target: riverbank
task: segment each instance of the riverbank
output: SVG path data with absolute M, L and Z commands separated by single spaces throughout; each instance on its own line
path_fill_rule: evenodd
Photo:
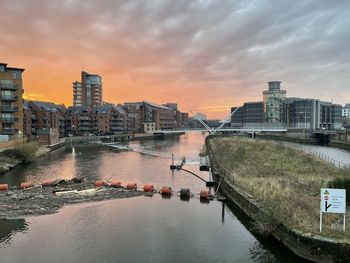
M 327 215 L 324 222 L 324 230 L 320 236 L 319 229 L 319 188 L 332 186 L 342 188 L 338 183 L 347 178 L 350 174 L 342 169 L 338 169 L 323 161 L 298 150 L 282 145 L 277 145 L 272 143 L 241 138 L 228 137 L 226 138 L 212 137 L 207 139 L 206 144 L 214 169 L 224 180 L 222 188 L 226 196 L 246 213 L 256 224 L 258 230 L 263 233 L 272 235 L 300 256 L 320 262 L 329 262 L 350 259 L 350 230 L 342 233 L 341 224 L 335 224 L 340 219 L 339 215 Z M 349 215 L 346 220 L 349 222 Z
M 0 176 L 4 174 L 19 165 L 31 163 L 36 159 L 48 153 L 56 150 L 68 144 L 81 144 L 89 142 L 89 143 L 101 140 L 102 139 L 111 138 L 108 136 L 103 136 L 99 137 L 93 136 L 85 136 L 81 137 L 67 137 L 59 143 L 52 145 L 46 146 L 35 143 L 30 143 L 22 145 L 17 146 L 12 149 L 8 149 L 0 152 Z M 148 134 L 144 133 L 140 134 L 135 134 L 130 141 L 143 141 L 148 140 L 161 139 L 178 136 L 185 134 L 185 132 L 173 132 L 175 133 L 155 134 Z M 123 136 L 129 137 L 126 135 L 116 135 L 116 138 L 120 138 Z
M 5 173 L 9 171 L 18 165 L 23 164 L 27 164 L 32 162 L 36 159 L 46 154 L 51 151 L 45 146 L 42 146 L 36 143 L 28 143 L 19 145 L 12 149 L 7 149 L 1 152 L 0 153 L 0 175 Z
M 271 140 L 282 141 L 298 143 L 315 145 L 321 143 L 319 143 L 317 138 L 312 138 L 314 137 L 307 138 L 300 136 L 291 136 L 285 135 L 279 134 L 281 135 L 265 134 L 257 134 L 256 137 L 259 138 Z M 350 151 L 350 144 L 349 142 L 341 141 L 331 138 L 328 144 L 323 144 L 326 145 L 330 145 L 328 146 L 344 149 Z
M 144 191 L 127 190 L 123 188 L 103 187 L 95 187 L 92 182 L 75 183 L 71 181 L 65 181 L 56 186 L 40 187 L 42 186 L 33 187 L 26 189 L 12 188 L 5 191 L 0 191 L 0 218 L 8 218 L 43 215 L 55 213 L 65 205 L 79 203 L 112 199 L 126 198 L 144 195 Z

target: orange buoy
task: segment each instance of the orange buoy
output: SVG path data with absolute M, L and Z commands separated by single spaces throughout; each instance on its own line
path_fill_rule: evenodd
M 130 190 L 137 190 L 137 184 L 135 183 L 128 183 L 127 185 L 127 189 Z
M 209 190 L 205 189 L 206 190 L 201 190 L 200 193 L 200 199 L 209 199 Z
M 120 188 L 122 187 L 122 185 L 120 181 L 112 181 L 110 185 L 111 187 Z
M 145 193 L 146 192 L 153 192 L 154 190 L 154 186 L 151 184 L 145 184 L 143 189 Z
M 8 190 L 9 188 L 8 189 L 8 184 L 0 184 L 0 191 Z
M 95 185 L 96 187 L 100 187 L 104 186 L 104 181 L 98 180 L 99 181 L 95 181 Z
M 172 193 L 172 188 L 169 186 L 163 186 L 161 189 L 161 194 L 164 195 L 171 195 Z
M 25 183 L 21 183 L 20 186 L 21 189 L 26 189 L 31 187 L 33 185 L 29 182 L 23 182 Z

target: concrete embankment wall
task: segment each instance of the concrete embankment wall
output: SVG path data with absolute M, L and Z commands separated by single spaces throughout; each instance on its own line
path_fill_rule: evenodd
M 341 148 L 347 150 L 349 150 L 350 152 L 350 143 L 339 141 L 331 140 L 329 144 L 331 146 Z
M 257 137 L 262 138 L 274 140 L 283 141 L 293 142 L 297 143 L 312 144 L 317 144 L 318 142 L 316 138 L 301 138 L 285 136 L 276 135 L 266 134 L 258 134 Z
M 349 262 L 350 256 L 350 244 L 339 241 L 310 234 L 306 235 L 302 233 L 288 228 L 281 223 L 277 223 L 270 234 L 297 255 L 303 258 L 316 262 Z M 258 221 L 261 216 L 264 212 L 263 206 L 256 201 L 253 196 L 243 190 L 234 184 L 234 177 L 230 175 L 231 171 L 227 171 L 223 166 L 216 158 L 210 144 L 210 136 L 208 136 L 206 140 L 206 146 L 215 180 L 218 184 L 221 180 L 221 190 L 228 199 L 230 203 L 239 209 L 253 221 Z M 277 214 L 275 218 L 279 218 Z

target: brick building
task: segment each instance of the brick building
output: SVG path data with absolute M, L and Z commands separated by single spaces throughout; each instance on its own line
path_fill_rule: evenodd
M 22 74 L 25 69 L 9 67 L 6 65 L 8 64 L 0 63 L 0 119 L 0 134 L 4 135 L 8 135 L 12 136 L 16 134 L 21 134 L 23 131 L 23 109 L 22 96 L 23 92 L 22 79 Z
M 147 127 L 147 123 L 148 124 L 154 123 L 155 130 L 171 130 L 177 127 L 176 118 L 176 111 L 165 106 L 146 101 L 141 102 L 127 103 L 123 104 L 125 108 L 131 108 L 138 109 L 139 118 L 139 122 L 136 123 L 141 126 L 136 127 L 136 130 L 144 131 L 144 127 Z
M 35 101 L 29 101 L 28 103 L 29 109 L 26 109 L 26 113 L 26 117 L 24 122 L 28 125 L 29 118 L 27 116 L 29 114 L 28 110 L 32 111 L 31 112 L 31 135 L 37 135 L 37 130 L 43 130 L 54 129 L 58 131 L 60 137 L 64 137 L 65 131 L 65 113 L 66 109 L 64 105 L 60 105 L 49 102 Z
M 127 113 L 120 107 L 108 104 L 100 107 L 94 107 L 92 110 L 92 121 L 93 119 L 92 128 L 93 128 L 92 133 L 97 134 L 119 134 L 127 132 Z

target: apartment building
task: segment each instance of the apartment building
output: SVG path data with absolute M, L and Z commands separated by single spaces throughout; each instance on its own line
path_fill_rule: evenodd
M 127 115 L 127 129 L 128 133 L 138 133 L 143 132 L 142 119 L 142 110 L 141 103 L 124 103 L 122 107 L 126 113 Z
M 12 136 L 16 134 L 23 134 L 23 109 L 22 96 L 23 92 L 22 77 L 23 70 L 25 69 L 19 68 L 8 67 L 6 63 L 0 63 L 0 90 L 1 94 L 0 101 L 0 134 L 4 135 L 8 135 Z
M 28 139 L 32 139 L 37 137 L 39 133 L 43 134 L 42 130 L 47 130 L 52 129 L 56 134 L 55 129 L 60 137 L 64 137 L 65 133 L 65 119 L 64 115 L 66 109 L 64 105 L 60 105 L 49 102 L 37 101 L 23 101 L 23 111 L 24 115 L 23 124 L 23 129 L 24 133 Z
M 177 126 L 176 123 L 176 111 L 173 110 L 163 105 L 158 104 L 147 101 L 142 102 L 125 103 L 123 107 L 133 107 L 139 109 L 141 125 L 139 129 L 145 131 L 144 127 L 150 127 L 151 123 L 154 123 L 154 130 L 168 130 L 173 129 Z
M 127 113 L 120 107 L 112 105 L 106 105 L 99 107 L 94 107 L 92 110 L 92 133 L 97 134 L 121 134 L 127 132 Z
M 93 132 L 93 120 L 90 108 L 83 106 L 71 106 L 67 108 L 65 115 L 66 124 L 65 127 L 66 135 L 78 135 L 76 136 L 86 135 Z
M 93 134 L 97 135 L 106 134 L 119 134 L 127 132 L 127 114 L 121 107 L 113 105 L 108 104 L 103 106 L 90 108 L 82 106 L 71 106 L 67 108 L 65 116 L 66 122 L 66 135 L 75 135 L 79 136 Z
M 81 81 L 79 82 L 77 81 L 73 82 L 73 106 L 80 106 L 87 107 L 91 108 L 97 106 L 102 106 L 103 102 L 102 95 L 102 78 L 98 75 L 94 74 L 90 74 L 82 70 L 81 75 Z

